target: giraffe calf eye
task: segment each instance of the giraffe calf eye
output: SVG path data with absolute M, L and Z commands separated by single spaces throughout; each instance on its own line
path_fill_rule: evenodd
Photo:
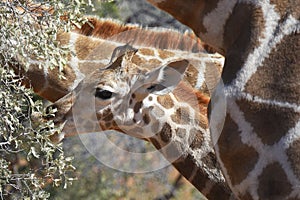
M 113 93 L 110 91 L 99 88 L 96 88 L 95 97 L 105 100 L 110 99 L 112 97 Z

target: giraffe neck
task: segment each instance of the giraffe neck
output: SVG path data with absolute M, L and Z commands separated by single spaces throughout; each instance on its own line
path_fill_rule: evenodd
M 160 96 L 150 95 L 141 101 L 133 101 L 139 97 L 134 96 L 131 106 L 134 112 L 133 122 L 124 124 L 111 116 L 104 115 L 104 119 L 100 119 L 100 125 L 103 130 L 116 130 L 132 136 L 144 139 L 152 143 L 177 170 L 204 195 L 209 199 L 228 199 L 232 198 L 230 189 L 226 183 L 224 178 L 217 163 L 210 137 L 206 113 L 209 98 L 201 93 L 193 89 L 182 81 L 171 94 Z
M 231 193 L 218 166 L 211 142 L 208 127 L 206 113 L 206 109 L 208 101 L 207 97 L 201 95 L 201 92 L 197 97 L 197 92 L 193 91 L 182 82 L 170 95 L 156 97 L 157 102 L 153 109 L 155 113 L 151 118 L 150 114 L 150 121 L 153 122 L 151 128 L 152 134 L 156 129 L 158 134 L 151 137 L 150 140 L 156 148 L 160 150 L 162 153 L 185 178 L 191 182 L 201 193 L 209 199 L 230 199 Z
M 289 1 L 226 1 L 192 1 L 184 2 L 185 7 L 183 12 L 178 12 L 181 1 L 161 0 L 148 0 L 160 8 L 169 12 L 184 23 L 188 25 L 206 42 L 214 46 L 224 55 L 226 59 L 222 74 L 222 78 L 225 84 L 224 90 L 227 102 L 226 107 L 225 124 L 221 133 L 212 132 L 213 138 L 217 138 L 215 150 L 226 179 L 237 197 L 241 199 L 300 199 L 299 189 L 300 181 L 299 151 L 300 137 L 300 89 L 299 85 L 300 75 L 299 43 L 300 39 L 300 2 L 295 0 Z M 212 117 L 210 121 L 214 120 L 215 127 L 221 123 Z M 193 16 L 193 20 L 189 21 L 187 16 Z M 210 35 L 211 39 L 204 36 Z M 211 28 L 207 26 L 209 21 Z M 277 177 L 272 176 L 275 172 Z M 220 19 L 220 23 L 215 22 Z
M 227 30 L 227 25 L 228 21 L 232 14 L 232 12 L 235 7 L 237 3 L 237 0 L 225 0 L 199 1 L 189 0 L 185 1 L 175 0 L 176 1 L 168 0 L 147 0 L 151 3 L 157 7 L 171 14 L 178 20 L 184 24 L 190 27 L 195 33 L 199 37 L 208 44 L 212 46 L 221 54 L 226 55 L 227 49 L 223 42 L 228 40 L 225 35 L 225 33 Z M 234 37 L 238 35 L 238 31 L 231 31 L 231 36 L 227 37 Z M 239 30 L 241 24 L 235 23 L 235 30 Z M 243 23 L 242 18 L 240 22 Z
M 276 1 L 266 2 L 262 1 L 256 4 L 240 4 L 235 8 L 236 18 L 241 11 L 245 14 L 244 19 L 249 22 L 243 25 L 245 31 L 241 31 L 237 41 L 227 40 L 228 52 L 226 56 L 226 63 L 222 76 L 225 86 L 224 90 L 227 100 L 227 111 L 224 128 L 216 145 L 216 151 L 226 177 L 236 195 L 241 198 L 262 199 L 286 199 L 291 198 L 300 199 L 299 187 L 300 181 L 299 171 L 300 167 L 299 162 L 300 155 L 298 150 L 300 138 L 300 89 L 299 85 L 300 75 L 299 43 L 300 39 L 299 2 L 283 5 Z M 239 151 L 232 152 L 233 148 L 228 148 L 228 137 L 235 141 L 236 147 Z M 242 156 L 246 161 L 237 168 L 237 160 L 241 160 Z M 278 177 L 269 176 L 276 171 Z M 271 187 L 266 186 L 266 183 L 271 183 Z M 282 188 L 276 192 L 276 187 Z
M 38 65 L 41 61 L 29 60 L 31 64 L 27 72 L 18 66 L 16 72 L 25 75 L 24 83 L 28 86 L 32 86 L 35 92 L 41 96 L 51 101 L 54 101 L 62 97 L 75 88 L 80 81 L 87 75 L 99 68 L 106 66 L 109 62 L 113 52 L 118 46 L 123 46 L 129 42 L 136 48 L 140 49 L 138 53 L 135 57 L 135 62 L 144 65 L 150 65 L 147 67 L 156 67 L 161 63 L 165 63 L 172 59 L 177 59 L 181 56 L 191 56 L 196 59 L 196 65 L 200 66 L 200 69 L 195 68 L 191 69 L 189 75 L 190 83 L 199 88 L 202 87 L 204 80 L 203 73 L 206 69 L 205 65 L 215 65 L 220 69 L 223 64 L 223 57 L 216 54 L 212 54 L 202 53 L 206 47 L 203 43 L 198 40 L 194 40 L 192 35 L 184 35 L 178 32 L 167 29 L 144 29 L 135 25 L 124 25 L 118 22 L 107 19 L 99 20 L 91 17 L 90 21 L 95 27 L 93 30 L 89 25 L 85 24 L 82 29 L 67 33 L 63 31 L 56 36 L 61 46 L 69 45 L 72 52 L 68 59 L 68 63 L 64 68 L 62 72 L 65 79 L 59 78 L 57 74 L 59 73 L 57 68 L 51 70 L 46 67 L 46 65 L 42 65 L 42 70 Z M 191 73 L 201 75 L 200 79 Z M 202 60 L 198 59 L 201 55 Z

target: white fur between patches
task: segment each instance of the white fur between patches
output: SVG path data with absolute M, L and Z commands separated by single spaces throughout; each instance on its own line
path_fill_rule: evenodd
M 74 81 L 73 85 L 71 85 L 69 89 L 70 91 L 74 89 L 78 85 L 80 81 L 84 79 L 85 75 L 84 74 L 80 72 L 78 62 L 79 64 L 79 60 L 78 57 L 71 56 L 69 63 L 71 67 L 74 71 L 76 78 Z M 75 44 L 78 37 L 78 34 L 72 33 L 70 35 L 70 42 L 69 40 L 70 47 L 70 51 L 74 53 L 76 52 L 75 48 Z
M 274 7 L 275 6 L 262 4 L 262 8 L 264 15 L 265 20 L 266 20 L 264 29 L 265 31 L 262 38 L 259 38 L 260 46 L 254 50 L 253 54 L 249 54 L 248 58 L 245 63 L 242 69 L 237 73 L 237 77 L 231 86 L 236 88 L 240 91 L 243 91 L 246 84 L 251 77 L 257 70 L 268 56 L 272 50 L 276 47 L 276 45 L 280 43 L 284 36 L 288 35 L 296 31 L 298 23 L 298 27 L 300 22 L 296 20 L 291 16 L 289 16 L 285 23 L 280 28 L 281 32 L 274 37 L 275 29 L 277 28 L 278 22 L 280 18 L 279 14 L 275 12 Z
M 234 7 L 237 2 L 237 0 L 222 0 L 218 2 L 217 7 L 211 12 L 206 15 L 203 20 L 203 24 L 208 32 L 203 35 L 202 34 L 202 39 L 211 43 L 215 46 L 220 47 L 223 45 L 223 39 L 224 27 L 228 19 L 231 14 Z M 210 41 L 212 40 L 209 38 L 214 38 L 214 41 Z

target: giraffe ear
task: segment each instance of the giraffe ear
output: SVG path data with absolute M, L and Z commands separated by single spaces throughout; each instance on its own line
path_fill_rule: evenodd
M 168 65 L 161 67 L 153 71 L 146 74 L 146 78 L 145 83 L 148 85 L 147 90 L 151 93 L 158 95 L 163 95 L 172 92 L 176 87 L 182 79 L 187 68 L 189 64 L 190 63 L 186 60 L 179 60 L 181 61 L 176 61 L 168 64 Z

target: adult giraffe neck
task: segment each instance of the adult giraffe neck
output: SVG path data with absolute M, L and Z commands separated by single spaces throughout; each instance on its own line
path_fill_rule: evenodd
M 237 3 L 237 0 L 213 0 L 208 2 L 204 1 L 198 1 L 190 0 L 186 1 L 158 0 L 147 0 L 151 3 L 157 7 L 169 13 L 177 19 L 177 20 L 191 28 L 195 33 L 195 34 L 208 44 L 214 47 L 217 51 L 223 55 L 226 55 L 227 50 L 223 43 L 225 41 L 224 34 L 226 31 L 226 26 L 227 22 L 233 11 Z M 238 25 L 231 30 L 232 35 L 238 34 L 239 24 L 235 24 Z M 242 17 L 241 20 L 242 23 Z
M 300 89 L 299 85 L 300 75 L 299 43 L 300 39 L 300 1 L 295 1 L 230 1 L 184 1 L 185 7 L 182 12 L 177 12 L 181 1 L 161 0 L 148 0 L 158 7 L 170 12 L 174 17 L 189 25 L 204 41 L 215 46 L 224 55 L 226 59 L 222 75 L 222 79 L 225 84 L 226 105 L 227 109 L 224 126 L 220 133 L 211 133 L 219 140 L 213 141 L 217 144 L 215 149 L 226 178 L 236 196 L 242 199 L 300 199 L 300 189 L 299 162 L 300 155 L 298 150 L 300 138 Z M 192 16 L 194 20 L 188 21 L 186 16 Z M 209 21 L 212 28 L 206 26 Z M 207 33 L 211 38 L 203 37 Z M 276 177 L 269 175 L 276 172 Z M 212 109 L 212 113 L 218 111 Z M 213 124 L 223 123 L 219 121 Z M 220 20 L 220 24 L 215 21 Z

